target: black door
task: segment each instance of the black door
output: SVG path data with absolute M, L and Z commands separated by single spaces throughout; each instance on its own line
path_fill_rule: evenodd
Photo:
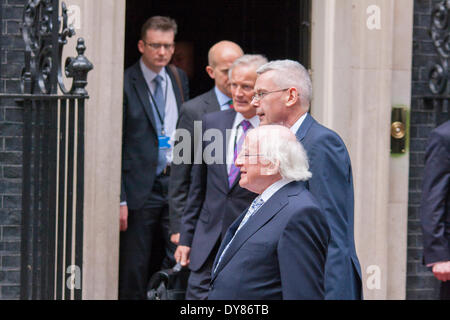
M 309 67 L 310 37 L 310 0 L 216 0 L 212 1 L 198 0 L 172 0 L 164 1 L 146 0 L 127 0 L 126 7 L 125 68 L 131 65 L 141 57 L 137 47 L 141 27 L 146 19 L 154 15 L 161 15 L 173 17 L 178 22 L 178 33 L 176 41 L 179 48 L 183 47 L 187 61 L 193 61 L 184 68 L 190 77 L 191 98 L 210 89 L 214 82 L 206 75 L 207 54 L 210 47 L 215 43 L 221 40 L 230 40 L 240 44 L 245 53 L 256 53 L 265 55 L 269 60 L 280 59 L 294 59 Z M 174 59 L 180 59 L 175 52 Z

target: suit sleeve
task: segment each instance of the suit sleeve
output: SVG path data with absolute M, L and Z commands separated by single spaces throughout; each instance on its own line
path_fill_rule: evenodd
M 122 137 L 122 154 L 121 175 L 121 187 L 120 198 L 120 202 L 123 202 L 127 201 L 126 192 L 125 193 L 124 173 L 124 164 L 123 157 L 124 157 L 123 153 L 125 149 L 125 138 L 127 127 L 126 129 L 127 117 L 128 101 L 127 96 L 125 91 L 124 89 L 123 98 L 123 116 Z
M 309 159 L 310 169 L 312 176 L 308 182 L 309 190 L 315 197 L 320 204 L 323 211 L 328 221 L 331 232 L 333 236 L 333 241 L 337 241 L 336 245 L 349 246 L 346 242 L 348 238 L 347 231 L 348 225 L 353 218 L 353 182 L 350 162 L 347 151 L 343 142 L 335 134 L 326 134 L 319 138 L 318 142 L 314 144 L 308 155 Z M 330 256 L 334 254 L 341 254 L 342 251 L 336 250 L 329 250 Z
M 424 260 L 425 264 L 450 260 L 450 250 L 449 237 L 445 233 L 449 226 L 450 218 L 445 216 L 449 214 L 449 208 L 446 208 L 447 197 L 449 196 L 450 174 L 449 146 L 450 142 L 446 141 L 444 137 L 436 132 L 432 132 L 429 141 L 426 152 L 422 192 L 422 198 L 420 212 L 420 216 L 423 232 Z
M 194 131 L 194 123 L 195 117 L 193 114 L 193 109 L 187 105 L 183 104 L 177 126 L 177 130 L 184 129 L 189 132 L 191 139 L 190 148 L 191 146 L 191 155 L 190 159 L 187 163 L 173 164 L 172 165 L 169 186 L 169 190 L 168 194 L 169 204 L 170 230 L 171 234 L 180 232 L 181 219 L 188 195 L 191 181 L 191 170 L 193 161 Z M 175 146 L 181 142 L 179 141 L 175 141 Z
M 277 248 L 280 271 L 282 292 L 283 299 L 292 300 L 319 300 L 324 299 L 325 295 L 324 282 L 325 264 L 330 233 L 326 220 L 324 216 L 317 207 L 306 207 L 294 215 L 287 224 L 282 234 Z
M 201 164 L 194 163 L 190 172 L 191 177 L 186 204 L 182 215 L 181 224 L 180 245 L 191 246 L 197 222 L 204 200 L 206 192 L 206 185 L 207 167 L 202 158 Z M 199 149 L 202 151 L 203 147 Z M 206 130 L 204 127 L 203 132 Z

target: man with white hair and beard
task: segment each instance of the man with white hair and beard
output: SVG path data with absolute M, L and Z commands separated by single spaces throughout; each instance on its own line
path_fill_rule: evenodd
M 246 136 L 243 147 L 236 160 L 236 166 L 240 168 L 241 175 L 239 185 L 259 195 L 252 203 L 229 228 L 217 254 L 213 267 L 212 279 L 208 299 L 247 300 L 297 299 L 325 299 L 324 279 L 326 255 L 330 233 L 326 218 L 315 198 L 305 187 L 303 182 L 311 177 L 308 167 L 308 161 L 305 151 L 292 132 L 287 127 L 276 125 L 268 125 L 251 130 Z
M 204 115 L 202 119 L 203 138 L 212 132 L 219 133 L 212 139 L 203 141 L 200 150 L 203 157 L 201 164 L 193 164 L 191 175 L 192 180 L 182 219 L 179 245 L 174 254 L 175 259 L 183 266 L 188 266 L 191 271 L 186 292 L 186 300 L 203 300 L 207 298 L 211 275 L 211 268 L 221 241 L 230 225 L 253 200 L 257 195 L 239 187 L 239 169 L 234 166 L 234 160 L 240 150 L 247 131 L 258 126 L 259 122 L 256 111 L 250 103 L 254 93 L 253 89 L 256 78 L 256 70 L 268 60 L 260 55 L 247 54 L 234 61 L 229 70 L 229 76 L 234 108 Z M 208 162 L 207 151 L 217 143 L 218 148 L 215 152 L 218 159 Z

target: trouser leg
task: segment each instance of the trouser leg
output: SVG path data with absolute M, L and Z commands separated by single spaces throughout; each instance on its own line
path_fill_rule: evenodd
M 441 283 L 440 292 L 440 299 L 443 300 L 450 300 L 450 281 L 446 281 Z
M 211 275 L 213 264 L 219 248 L 220 242 L 218 242 L 214 247 L 212 251 L 206 261 L 200 269 L 196 271 L 191 271 L 188 281 L 188 284 L 186 292 L 186 300 L 206 300 L 208 296 L 211 279 Z
M 146 293 L 146 287 L 149 276 L 149 265 L 152 255 L 152 246 L 153 238 L 158 222 L 158 211 L 151 209 L 143 209 L 139 210 L 130 210 L 128 218 L 128 228 L 125 232 L 121 232 L 120 241 L 119 284 L 119 299 L 145 299 Z

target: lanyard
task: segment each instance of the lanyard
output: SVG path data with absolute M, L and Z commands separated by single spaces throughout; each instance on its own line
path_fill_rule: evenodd
M 151 91 L 148 86 L 146 81 L 145 81 L 147 89 L 149 93 L 156 110 L 156 112 L 161 124 L 161 134 L 164 135 L 165 135 L 165 133 L 164 120 L 159 111 L 158 106 L 155 100 Z M 167 100 L 168 85 L 167 75 L 167 73 L 165 78 L 166 82 L 166 85 L 164 98 L 165 104 Z

